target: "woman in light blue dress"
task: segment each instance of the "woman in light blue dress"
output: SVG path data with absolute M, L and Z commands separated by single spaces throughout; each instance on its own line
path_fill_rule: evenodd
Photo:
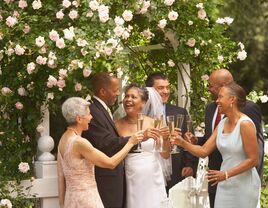
M 254 124 L 251 119 L 241 112 L 240 109 L 244 106 L 246 99 L 245 90 L 235 83 L 232 83 L 221 88 L 218 97 L 217 102 L 219 109 L 226 117 L 219 124 L 207 142 L 202 146 L 192 144 L 187 142 L 194 138 L 191 133 L 187 133 L 185 138 L 187 141 L 183 140 L 182 137 L 174 135 L 171 140 L 173 144 L 176 144 L 181 146 L 193 154 L 200 157 L 207 157 L 217 146 L 222 156 L 223 160 L 220 171 L 216 170 L 208 170 L 208 180 L 214 185 L 218 184 L 216 193 L 215 204 L 214 208 L 256 208 L 258 202 L 260 187 L 260 179 L 255 168 L 258 163 L 258 147 L 256 135 L 256 130 Z

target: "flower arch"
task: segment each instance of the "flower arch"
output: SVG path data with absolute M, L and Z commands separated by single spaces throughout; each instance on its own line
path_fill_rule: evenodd
M 91 93 L 88 87 L 91 72 L 107 70 L 119 75 L 126 74 L 130 80 L 144 81 L 147 74 L 153 71 L 161 70 L 168 75 L 171 83 L 176 84 L 177 80 L 177 72 L 182 73 L 181 63 L 186 63 L 190 65 L 191 73 L 191 91 L 184 96 L 191 96 L 191 110 L 197 120 L 201 121 L 203 107 L 208 97 L 206 87 L 205 74 L 218 67 L 226 67 L 237 58 L 243 60 L 247 57 L 242 43 L 237 44 L 224 35 L 226 30 L 233 21 L 231 17 L 217 17 L 219 5 L 216 0 L 177 0 L 157 0 L 153 1 L 139 0 L 112 0 L 78 0 L 74 1 L 68 0 L 59 1 L 51 0 L 44 1 L 40 0 L 5 0 L 0 3 L 1 7 L 0 14 L 0 110 L 0 170 L 0 188 L 6 194 L 4 198 L 8 198 L 8 192 L 4 187 L 5 182 L 11 180 L 20 180 L 31 177 L 33 173 L 31 166 L 29 171 L 18 169 L 19 164 L 26 162 L 30 164 L 34 160 L 36 149 L 36 130 L 42 120 L 41 106 L 45 103 L 52 112 L 60 105 L 62 99 L 67 96 L 76 95 L 84 97 Z M 159 50 L 140 50 L 139 46 L 149 46 L 151 45 L 161 46 Z M 13 201 L 14 204 L 19 203 L 27 203 Z

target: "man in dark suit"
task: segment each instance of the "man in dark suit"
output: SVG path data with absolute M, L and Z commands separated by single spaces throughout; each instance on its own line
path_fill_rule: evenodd
M 209 90 L 211 94 L 214 101 L 207 106 L 205 112 L 205 134 L 203 138 L 198 141 L 198 144 L 203 145 L 208 139 L 211 135 L 213 131 L 216 127 L 223 115 L 218 114 L 218 108 L 215 102 L 216 101 L 221 87 L 233 81 L 232 74 L 228 70 L 224 69 L 217 69 L 210 74 L 209 81 Z M 246 101 L 246 106 L 241 111 L 251 118 L 255 125 L 257 131 L 257 136 L 259 147 L 259 164 L 257 170 L 261 177 L 263 167 L 264 145 L 264 140 L 261 122 L 261 113 L 259 107 L 254 103 L 250 101 Z M 219 170 L 222 162 L 222 158 L 220 153 L 217 149 L 209 155 L 209 164 L 208 162 L 209 169 L 215 170 Z M 210 201 L 210 207 L 213 208 L 215 199 L 216 190 L 217 186 L 213 186 L 209 185 L 208 189 Z
M 111 157 L 123 147 L 127 142 L 129 138 L 119 137 L 119 136 L 113 121 L 109 107 L 115 103 L 117 98 L 119 94 L 119 80 L 115 77 L 111 76 L 109 73 L 103 72 L 95 75 L 92 80 L 92 87 L 94 95 L 93 102 L 90 106 L 90 111 L 93 118 L 89 125 L 89 130 L 83 133 L 83 137 L 87 138 L 91 143 L 95 147 L 103 152 L 107 155 Z M 116 168 L 112 170 L 104 168 L 95 167 L 95 174 L 98 190 L 101 198 L 105 207 L 106 208 L 123 208 L 124 198 L 124 188 L 125 184 L 123 164 L 121 162 Z
M 181 152 L 179 153 L 173 154 L 171 155 L 172 163 L 172 171 L 171 180 L 167 181 L 167 190 L 168 190 L 173 186 L 186 177 L 195 175 L 196 170 L 198 161 L 198 158 L 195 157 L 189 153 L 185 151 L 181 150 Z M 167 78 L 163 73 L 159 72 L 156 72 L 149 75 L 146 81 L 146 86 L 149 87 L 154 87 L 156 90 L 160 95 L 161 96 L 164 107 L 164 113 L 163 111 L 164 116 L 175 115 L 175 119 L 178 114 L 188 115 L 188 113 L 186 109 L 167 103 L 170 95 L 170 84 Z M 184 121 L 182 129 L 182 133 L 186 133 L 186 123 L 184 118 Z

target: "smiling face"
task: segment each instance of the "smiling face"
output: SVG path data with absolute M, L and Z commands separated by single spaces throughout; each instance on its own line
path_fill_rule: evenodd
M 170 95 L 170 84 L 168 80 L 166 79 L 155 79 L 154 82 L 153 86 L 160 95 L 162 99 L 163 104 L 164 103 L 167 103 Z
M 145 103 L 145 101 L 143 101 L 138 88 L 133 87 L 126 91 L 125 96 L 123 100 L 123 105 L 127 115 L 137 115 L 142 109 Z
M 92 118 L 92 115 L 90 113 L 90 109 L 88 108 L 87 107 L 86 114 L 82 116 L 77 116 L 76 120 L 78 125 L 80 125 L 82 130 L 84 130 L 82 131 L 88 130 L 88 125 L 90 122 Z
M 234 96 L 230 95 L 230 94 L 227 88 L 223 87 L 222 87 L 219 92 L 218 95 L 218 99 L 216 101 L 217 104 L 220 112 L 224 114 L 225 114 L 230 110 L 232 105 L 233 105 L 236 98 Z
M 120 93 L 120 87 L 119 80 L 115 78 L 112 78 L 110 81 L 110 82 L 109 86 L 105 87 L 106 88 L 101 89 L 101 96 L 102 100 L 106 103 L 107 106 L 110 106 L 114 105 Z

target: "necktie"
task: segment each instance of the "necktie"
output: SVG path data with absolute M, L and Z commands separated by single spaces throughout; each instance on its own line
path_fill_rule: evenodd
M 221 112 L 220 114 L 219 109 L 217 113 L 217 114 L 214 125 L 214 129 L 215 129 L 221 120 Z
M 111 111 L 108 106 L 107 109 L 106 109 L 110 116 L 113 121 L 113 116 Z

